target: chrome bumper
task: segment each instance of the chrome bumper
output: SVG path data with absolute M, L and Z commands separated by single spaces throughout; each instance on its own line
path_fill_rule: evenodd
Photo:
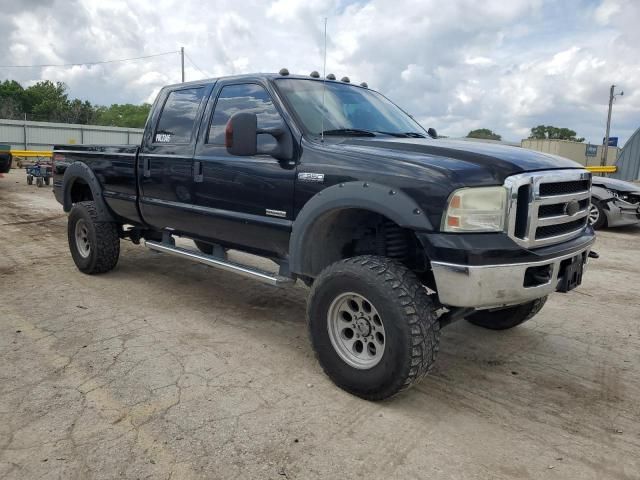
M 556 291 L 559 280 L 560 266 L 562 261 L 581 255 L 586 266 L 587 261 L 593 242 L 572 253 L 537 262 L 475 266 L 462 265 L 440 262 L 431 262 L 433 272 L 440 301 L 443 305 L 458 307 L 471 307 L 479 309 L 493 308 L 523 303 L 540 298 Z M 548 282 L 532 286 L 524 287 L 525 273 L 531 267 L 545 267 L 550 266 L 550 276 Z

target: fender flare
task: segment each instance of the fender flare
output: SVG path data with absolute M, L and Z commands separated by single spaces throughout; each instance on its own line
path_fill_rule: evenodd
M 328 213 L 352 208 L 366 210 L 382 215 L 395 222 L 401 227 L 416 230 L 433 230 L 431 223 L 417 203 L 405 193 L 398 189 L 374 183 L 357 181 L 333 185 L 319 192 L 307 202 L 297 216 L 293 224 L 289 245 L 289 266 L 292 273 L 303 275 L 310 275 L 304 260 L 311 242 L 321 240 L 311 238 L 311 233 L 316 222 Z
M 102 222 L 115 222 L 116 219 L 104 200 L 102 191 L 102 187 L 95 174 L 87 164 L 80 162 L 74 162 L 65 169 L 62 181 L 62 188 L 63 208 L 65 212 L 69 212 L 73 205 L 71 197 L 71 190 L 74 183 L 79 179 L 83 180 L 90 188 L 98 216 L 98 220 Z

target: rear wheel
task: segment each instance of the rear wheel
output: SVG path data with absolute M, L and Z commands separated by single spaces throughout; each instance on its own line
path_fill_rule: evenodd
M 519 325 L 532 318 L 540 311 L 546 302 L 547 298 L 546 296 L 530 302 L 512 307 L 505 308 L 497 310 L 485 310 L 476 312 L 466 317 L 469 322 L 475 325 L 485 328 L 495 330 L 504 330 L 512 328 Z
M 44 182 L 47 186 L 50 185 L 50 177 L 46 177 L 45 179 L 44 177 Z
M 40 188 L 44 185 L 44 181 L 42 177 L 36 177 L 36 185 L 39 189 Z
M 74 204 L 68 219 L 68 240 L 71 253 L 74 262 L 80 271 L 89 274 L 103 273 L 112 270 L 117 264 L 120 248 L 117 224 L 110 222 L 99 222 L 95 204 L 91 201 L 85 201 Z
M 589 222 L 593 227 L 594 229 L 598 229 L 606 227 L 607 219 L 602 204 L 598 200 L 592 199 L 589 211 Z
M 439 344 L 439 324 L 435 313 L 437 309 L 414 274 L 401 264 L 387 258 L 372 256 L 361 256 L 334 263 L 325 269 L 314 281 L 308 303 L 308 318 L 311 341 L 319 361 L 326 374 L 340 387 L 353 394 L 369 400 L 385 399 L 409 387 L 423 377 L 434 364 Z

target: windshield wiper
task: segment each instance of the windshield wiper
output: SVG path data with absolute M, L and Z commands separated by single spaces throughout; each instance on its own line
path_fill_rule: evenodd
M 323 135 L 346 136 L 368 136 L 372 137 L 377 136 L 373 132 L 365 130 L 348 128 L 343 128 L 339 129 L 324 130 Z
M 400 138 L 405 138 L 409 137 L 414 138 L 425 138 L 425 135 L 421 133 L 417 132 L 392 132 L 380 131 L 376 131 L 376 132 L 381 134 L 388 135 Z

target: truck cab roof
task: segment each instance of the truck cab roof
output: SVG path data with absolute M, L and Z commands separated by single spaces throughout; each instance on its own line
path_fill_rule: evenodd
M 223 80 L 227 81 L 230 80 L 235 81 L 260 80 L 291 79 L 300 79 L 324 82 L 323 81 L 334 83 L 350 85 L 359 88 L 368 88 L 356 83 L 344 82 L 337 79 L 324 79 L 321 77 L 316 78 L 309 75 L 289 74 L 283 75 L 279 73 L 269 72 L 271 73 L 252 73 L 215 77 L 181 83 L 170 84 L 162 88 L 165 89 L 173 89 L 179 87 L 183 87 L 196 86 L 210 84 Z

